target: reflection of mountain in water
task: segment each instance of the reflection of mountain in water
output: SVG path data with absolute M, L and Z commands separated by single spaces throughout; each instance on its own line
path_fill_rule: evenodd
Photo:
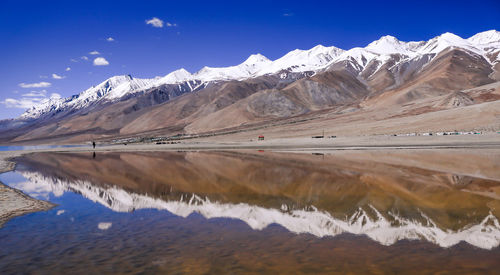
M 390 245 L 399 240 L 426 240 L 442 247 L 449 247 L 463 241 L 483 249 L 490 249 L 496 247 L 500 244 L 500 224 L 497 218 L 491 213 L 485 217 L 480 223 L 468 225 L 458 230 L 452 230 L 438 227 L 434 221 L 421 211 L 419 218 L 406 218 L 394 212 L 381 213 L 374 207 L 370 205 L 366 208 L 360 208 L 351 215 L 347 216 L 343 219 L 335 218 L 328 212 L 317 209 L 313 206 L 302 209 L 290 210 L 291 207 L 284 204 L 281 209 L 267 208 L 245 203 L 223 203 L 202 198 L 194 194 L 181 196 L 178 200 L 171 200 L 167 201 L 144 194 L 128 192 L 118 187 L 101 187 L 83 180 L 68 181 L 50 177 L 46 177 L 37 172 L 21 172 L 30 181 L 13 186 L 35 196 L 46 196 L 50 193 L 60 197 L 66 190 L 78 193 L 88 199 L 101 204 L 117 212 L 129 212 L 134 210 L 150 208 L 168 211 L 176 215 L 186 217 L 195 212 L 200 214 L 206 218 L 232 218 L 242 220 L 255 230 L 261 230 L 274 223 L 278 224 L 295 233 L 308 233 L 319 237 L 328 236 L 334 236 L 342 233 L 363 234 L 384 245 Z

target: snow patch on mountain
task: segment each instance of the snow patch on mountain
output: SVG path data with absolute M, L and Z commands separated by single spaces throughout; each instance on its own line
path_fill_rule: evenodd
M 365 68 L 366 65 L 371 61 L 379 56 L 375 53 L 364 48 L 360 48 L 358 47 L 349 50 L 343 53 L 337 58 L 333 61 L 335 62 L 346 61 L 352 62 L 355 67 L 359 68 L 360 71 Z

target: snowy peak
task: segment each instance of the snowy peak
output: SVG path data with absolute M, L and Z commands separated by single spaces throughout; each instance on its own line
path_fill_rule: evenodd
M 125 82 L 128 82 L 134 79 L 132 77 L 131 75 L 121 75 L 117 76 L 114 76 L 106 80 L 99 85 L 107 85 L 110 87 L 115 87 Z
M 468 41 L 454 34 L 447 32 L 430 40 L 422 47 L 418 49 L 420 54 L 437 54 L 441 52 L 447 48 L 460 48 L 468 50 L 477 53 L 481 54 L 482 52 L 471 43 Z
M 22 119 L 30 119 L 37 118 L 41 116 L 46 113 L 59 109 L 63 106 L 64 100 L 65 99 L 52 97 L 47 100 L 41 103 L 26 110 L 20 117 Z
M 241 64 L 248 65 L 252 66 L 253 65 L 270 63 L 271 61 L 266 57 L 260 54 L 252 54 Z
M 203 81 L 240 80 L 270 74 L 277 73 L 283 70 L 289 70 L 294 72 L 315 71 L 321 69 L 344 51 L 335 47 L 327 47 L 319 45 L 307 50 L 301 50 L 297 49 L 290 52 L 284 56 L 274 61 L 272 61 L 260 54 L 252 54 L 242 63 L 236 66 L 224 67 L 211 67 L 205 66 L 199 71 L 192 75 L 193 79 Z
M 396 38 L 396 37 L 390 35 L 386 35 L 379 38 L 379 39 L 370 43 L 366 48 L 369 48 L 374 47 L 378 45 L 391 45 L 403 43 Z
M 436 54 L 450 47 L 453 48 L 462 48 L 470 51 L 480 53 L 480 49 L 474 46 L 473 39 L 466 40 L 452 33 L 446 32 L 427 41 L 421 41 L 403 42 L 392 36 L 384 36 L 368 45 L 365 49 L 381 55 L 400 54 L 411 56 L 426 54 Z
M 472 43 L 476 45 L 485 45 L 495 43 L 500 43 L 500 32 L 495 30 L 491 30 L 483 32 L 482 32 L 475 35 L 467 39 L 470 43 Z
M 419 41 L 403 42 L 392 36 L 384 36 L 368 45 L 364 48 L 355 48 L 348 51 L 341 55 L 336 61 L 350 61 L 360 72 L 365 69 L 366 65 L 372 61 L 376 62 L 378 66 L 372 74 L 376 72 L 382 65 L 391 59 L 391 55 L 396 54 L 404 56 L 399 62 L 416 58 L 420 58 L 425 55 L 430 55 L 434 56 L 446 50 L 451 49 L 460 48 L 479 55 L 486 56 L 486 51 L 480 46 L 472 42 L 479 41 L 490 41 L 495 39 L 495 32 L 489 32 L 474 38 L 467 40 L 460 37 L 454 34 L 448 32 L 435 37 L 427 41 Z
M 105 97 L 110 100 L 118 99 L 122 97 L 139 89 L 145 88 L 151 86 L 155 80 L 153 79 L 142 79 L 134 78 L 130 75 L 123 75 L 119 76 L 115 76 L 108 79 L 96 86 L 88 89 L 80 94 L 78 97 L 80 101 L 84 100 L 85 101 L 90 100 L 90 101 Z
M 338 56 L 344 52 L 344 50 L 334 47 L 326 47 L 322 45 L 318 45 L 308 50 L 303 50 L 297 49 L 290 52 L 278 59 L 270 63 L 269 66 L 260 71 L 259 74 L 262 75 L 274 73 L 284 70 L 289 70 L 293 72 L 315 71 L 323 68 Z
M 318 45 L 308 50 L 301 50 L 297 49 L 290 52 L 281 58 L 277 60 L 289 61 L 291 63 L 295 62 L 297 64 L 302 63 L 312 65 L 318 65 L 326 63 L 330 61 L 337 56 L 341 54 L 344 50 L 332 46 L 330 47 L 326 47 L 322 45 Z
M 442 34 L 441 35 L 436 37 L 437 39 L 442 40 L 448 41 L 452 43 L 459 43 L 464 40 L 464 39 L 459 36 L 449 32 L 446 32 Z
M 186 69 L 182 68 L 168 74 L 157 81 L 156 86 L 166 84 L 174 84 L 179 83 L 190 80 L 192 77 L 191 73 L 189 73 Z
M 341 54 L 335 61 L 336 62 L 344 61 L 348 61 L 352 63 L 357 67 L 360 69 L 364 68 L 369 62 L 378 56 L 377 54 L 372 51 L 368 50 L 364 48 L 353 48 Z
M 81 109 L 101 100 L 113 102 L 128 94 L 131 94 L 142 90 L 152 86 L 156 80 L 152 79 L 142 79 L 134 78 L 130 75 L 121 75 L 119 76 L 114 76 L 84 91 L 77 95 L 63 99 L 52 99 L 42 104 L 33 107 L 21 115 L 21 118 L 26 119 L 35 119 L 40 117 L 47 113 L 58 111 L 64 109 Z
M 121 75 L 119 76 L 114 76 L 102 82 L 96 86 L 91 88 L 90 88 L 83 93 L 82 94 L 86 93 L 91 94 L 96 92 L 97 91 L 102 91 L 104 94 L 116 88 L 125 83 L 131 82 L 132 78 L 130 75 Z
M 396 54 L 411 55 L 416 53 L 410 49 L 412 48 L 407 43 L 400 41 L 396 38 L 392 36 L 387 35 L 382 37 L 378 40 L 371 43 L 364 49 L 366 49 L 379 54 Z
M 204 81 L 232 80 L 240 80 L 252 77 L 258 76 L 257 72 L 258 72 L 267 66 L 272 62 L 264 56 L 260 54 L 253 54 L 248 57 L 244 62 L 240 64 L 235 66 L 214 68 L 205 66 L 199 71 L 193 75 L 194 79 Z

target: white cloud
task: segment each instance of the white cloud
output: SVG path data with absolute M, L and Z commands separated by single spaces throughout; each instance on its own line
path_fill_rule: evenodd
M 178 24 L 166 22 L 166 26 L 169 27 L 176 27 L 177 25 Z
M 22 97 L 46 97 L 47 90 L 46 92 L 46 90 L 42 90 L 40 91 L 32 91 L 28 93 L 23 94 Z
M 79 61 L 75 59 L 70 59 L 71 62 L 73 62 L 77 63 Z
M 88 57 L 87 56 L 83 56 L 80 58 L 87 61 L 88 59 Z
M 52 75 L 53 80 L 54 79 L 61 79 L 65 78 L 65 76 L 61 76 L 54 73 Z
M 41 102 L 37 99 L 35 99 L 23 98 L 19 99 L 8 98 L 3 101 L 0 102 L 1 104 L 5 105 L 6 108 L 15 108 L 28 109 L 40 103 Z
M 44 75 L 40 75 L 39 78 L 44 79 L 48 78 L 48 76 Z
M 23 88 L 43 88 L 50 87 L 51 85 L 51 83 L 47 82 L 39 82 L 37 83 L 20 83 L 19 86 Z
M 109 42 L 113 42 L 114 40 L 114 38 L 110 37 L 109 36 L 106 40 Z
M 70 71 L 71 69 L 72 68 L 68 67 L 64 70 L 66 71 Z
M 109 65 L 109 63 L 106 59 L 102 57 L 99 57 L 94 59 L 93 64 L 95 66 L 104 66 Z
M 99 55 L 100 53 L 99 52 L 94 50 L 94 51 L 88 53 L 91 55 Z
M 149 24 L 153 26 L 154 27 L 158 28 L 162 28 L 164 24 L 164 22 L 160 19 L 156 17 L 151 18 L 153 19 L 147 20 L 146 19 L 146 24 Z
M 4 105 L 8 108 L 15 108 L 28 109 L 33 107 L 33 106 L 47 102 L 50 99 L 57 99 L 61 98 L 61 95 L 57 93 L 52 93 L 48 99 L 46 95 L 46 89 L 41 91 L 32 91 L 28 93 L 22 95 L 20 99 L 8 98 L 3 101 L 0 101 L 0 104 Z

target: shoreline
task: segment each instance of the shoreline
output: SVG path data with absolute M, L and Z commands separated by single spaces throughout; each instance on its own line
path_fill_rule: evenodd
M 105 152 L 128 151 L 154 151 L 187 150 L 262 150 L 295 152 L 324 150 L 325 151 L 348 150 L 395 150 L 404 149 L 408 150 L 457 149 L 500 149 L 500 134 L 488 134 L 490 135 L 450 136 L 413 136 L 403 137 L 381 136 L 364 136 L 315 139 L 311 138 L 295 138 L 273 139 L 262 141 L 214 141 L 213 139 L 185 140 L 175 144 L 138 143 L 130 144 L 102 144 L 93 149 L 91 145 L 86 146 L 66 147 L 22 150 L 0 151 L 0 174 L 14 170 L 16 163 L 11 159 L 27 154 L 45 152 Z
M 0 199 L 3 203 L 0 206 L 0 228 L 11 219 L 13 218 L 31 213 L 50 210 L 57 205 L 50 202 L 36 199 L 31 197 L 20 190 L 12 188 L 0 181 Z M 0 174 L 12 171 L 15 169 L 15 162 L 11 161 L 12 158 L 23 155 L 22 152 L 15 151 L 15 153 L 7 154 L 0 154 Z

